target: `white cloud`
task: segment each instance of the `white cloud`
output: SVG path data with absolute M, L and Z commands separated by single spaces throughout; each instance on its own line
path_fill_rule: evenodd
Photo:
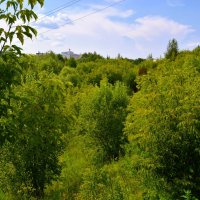
M 190 42 L 185 45 L 186 49 L 192 50 L 193 49 L 198 46 L 200 46 L 200 40 L 198 41 L 196 41 Z
M 167 0 L 167 4 L 172 7 L 176 7 L 185 6 L 184 0 Z
M 122 10 L 114 8 L 110 8 L 102 12 L 97 13 L 93 15 L 89 15 L 85 18 L 75 21 L 74 20 L 86 15 L 91 12 L 91 9 L 84 11 L 76 10 L 65 13 L 59 13 L 54 16 L 44 18 L 35 24 L 40 34 L 39 35 L 38 40 L 28 41 L 24 47 L 25 51 L 28 52 L 45 51 L 52 50 L 56 52 L 60 52 L 68 50 L 70 48 L 77 53 L 90 52 L 95 51 L 105 56 L 108 55 L 115 57 L 119 52 L 122 56 L 131 57 L 145 57 L 151 52 L 154 56 L 158 56 L 163 53 L 166 48 L 168 40 L 175 37 L 178 40 L 182 40 L 187 37 L 190 33 L 194 31 L 190 26 L 182 24 L 170 19 L 159 16 L 146 16 L 133 20 L 134 10 Z M 128 21 L 123 19 L 128 17 Z M 47 30 L 52 29 L 52 32 Z M 130 23 L 131 19 L 133 23 Z M 49 32 L 42 33 L 46 31 Z
M 183 38 L 190 33 L 194 31 L 190 26 L 181 24 L 173 20 L 158 16 L 144 16 L 146 17 L 136 19 L 131 28 L 132 30 L 128 35 L 133 38 L 142 38 L 148 41 L 148 40 L 152 40 L 156 38 L 165 36 L 179 38 Z
M 121 1 L 122 0 L 105 0 L 106 2 L 111 3 L 117 3 Z
M 49 16 L 45 17 L 44 15 L 39 15 L 39 19 L 35 24 L 36 26 L 50 28 L 48 29 L 53 29 L 58 28 L 67 23 L 71 24 L 71 21 L 67 15 L 63 13 L 58 13 L 57 15 L 53 16 Z

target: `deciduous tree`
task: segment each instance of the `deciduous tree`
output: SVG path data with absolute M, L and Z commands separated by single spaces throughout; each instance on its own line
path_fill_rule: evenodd
M 136 167 L 141 175 L 144 171 L 147 178 L 145 185 L 150 182 L 153 189 L 157 188 L 156 195 L 160 194 L 164 191 L 171 195 L 171 199 L 175 199 L 179 198 L 185 189 L 191 191 L 193 195 L 199 198 L 200 194 L 199 186 L 200 182 L 200 170 L 199 166 L 200 154 L 199 148 L 200 142 L 199 131 L 200 133 L 200 121 L 199 98 L 200 94 L 198 88 L 200 84 L 200 76 L 196 69 L 186 62 L 183 66 L 167 62 L 162 64 L 158 70 L 145 76 L 141 77 L 139 84 L 140 91 L 133 96 L 129 109 L 131 109 L 126 122 L 126 133 L 129 134 L 135 147 L 133 150 L 137 155 L 140 162 Z
M 178 54 L 179 49 L 178 48 L 178 43 L 176 39 L 173 39 L 169 41 L 166 53 L 165 54 L 165 58 L 172 60 L 176 60 L 175 59 Z

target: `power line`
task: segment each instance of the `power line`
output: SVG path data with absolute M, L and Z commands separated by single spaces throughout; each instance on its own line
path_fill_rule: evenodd
M 70 7 L 75 4 L 81 1 L 82 0 L 73 0 L 71 1 L 70 1 L 55 8 L 45 13 L 45 16 L 43 16 L 35 20 L 28 23 L 28 25 L 32 24 L 42 19 L 46 18 L 46 17 L 51 15 L 64 9 Z M 14 29 L 16 26 L 13 26 Z
M 77 3 L 81 1 L 82 0 L 73 0 L 60 6 L 47 12 L 46 14 L 45 12 L 45 16 L 42 17 L 37 20 L 40 20 L 55 13 L 60 11 Z
M 127 0 L 122 0 L 117 2 L 116 2 L 107 6 L 103 8 L 94 10 L 94 11 L 83 16 L 67 22 L 62 25 L 63 26 L 67 25 L 72 23 L 83 19 L 88 17 L 89 16 L 93 15 L 94 14 L 101 12 L 111 7 L 113 7 Z M 58 28 L 53 28 L 51 29 L 50 29 L 41 33 L 38 34 L 43 34 L 54 30 Z
M 107 9 L 115 6 L 127 0 L 121 0 L 119 1 L 114 3 L 100 9 L 97 9 L 92 12 L 88 13 L 89 14 L 83 15 L 83 16 L 70 21 L 68 21 L 61 26 L 64 26 L 72 23 L 83 19 L 88 17 L 89 16 L 93 15 L 97 13 L 102 12 Z M 41 33 L 38 34 L 42 35 L 40 34 L 44 34 L 46 33 L 54 30 L 58 28 L 53 28 L 51 29 L 50 29 Z M 80 1 L 82 0 L 78 0 L 76 1 Z M 54 10 L 57 8 L 53 9 Z
M 58 12 L 65 9 L 66 8 L 70 7 L 75 4 L 81 1 L 82 0 L 73 0 L 68 2 L 64 4 L 63 4 L 58 7 L 51 10 L 46 13 L 45 14 L 45 15 L 39 18 L 38 19 L 31 22 L 28 24 L 31 24 L 42 19 L 46 18 L 46 17 Z

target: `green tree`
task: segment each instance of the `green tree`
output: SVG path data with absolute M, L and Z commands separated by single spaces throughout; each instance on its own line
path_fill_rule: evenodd
M 147 56 L 147 60 L 153 60 L 153 55 L 151 53 Z
M 34 6 L 38 3 L 42 6 L 43 4 L 43 0 L 28 0 L 28 5 L 29 3 L 31 9 L 25 8 L 26 3 L 22 0 L 1 0 L 0 3 L 1 8 L 0 9 L 0 20 L 5 24 L 5 28 L 0 28 L 0 143 L 3 144 L 6 139 L 10 139 L 11 136 L 7 128 L 7 124 L 8 125 L 12 119 L 12 108 L 10 103 L 14 96 L 12 90 L 13 86 L 17 84 L 19 81 L 21 70 L 18 61 L 18 56 L 21 55 L 21 49 L 17 45 L 13 45 L 12 43 L 15 36 L 23 45 L 24 41 L 24 37 L 26 36 L 30 38 L 37 34 L 37 30 L 26 24 L 33 19 L 37 19 L 37 15 L 33 11 Z M 23 25 L 17 25 L 19 21 L 23 23 Z
M 86 53 L 82 54 L 80 59 L 78 60 L 81 62 L 89 62 L 98 60 L 105 59 L 103 57 L 95 52 L 93 53 Z
M 72 68 L 76 68 L 77 67 L 77 63 L 75 59 L 72 57 L 70 57 L 68 61 L 68 65 Z
M 10 179 L 10 183 L 12 187 L 12 192 L 17 195 L 32 196 L 39 198 L 43 197 L 45 187 L 60 174 L 61 168 L 59 161 L 59 155 L 61 155 L 64 145 L 64 134 L 67 130 L 68 120 L 65 113 L 64 108 L 65 95 L 64 94 L 65 88 L 63 83 L 57 76 L 52 74 L 48 75 L 47 72 L 43 72 L 37 75 L 38 79 L 34 79 L 34 75 L 28 74 L 27 75 L 26 81 L 16 88 L 16 95 L 20 97 L 20 101 L 12 102 L 15 109 L 13 122 L 12 123 L 11 131 L 14 131 L 14 141 L 6 145 L 9 151 L 8 161 L 11 162 L 15 169 L 15 173 Z
M 86 134 L 90 135 L 96 142 L 96 143 L 104 153 L 104 158 L 107 162 L 113 159 L 118 159 L 120 155 L 124 154 L 123 148 L 123 144 L 127 143 L 127 139 L 122 130 L 124 127 L 123 123 L 125 119 L 126 115 L 126 108 L 128 101 L 127 88 L 122 84 L 118 82 L 113 86 L 106 82 L 102 81 L 100 85 L 100 88 L 96 87 L 90 90 L 89 94 L 83 95 L 80 107 L 80 112 L 77 125 L 78 131 L 79 133 Z
M 80 77 L 76 70 L 76 69 L 69 67 L 65 66 L 62 70 L 59 75 L 63 82 L 65 83 L 66 87 L 73 86 L 71 85 L 76 86 L 80 84 Z
M 168 44 L 166 53 L 165 54 L 165 58 L 172 60 L 175 60 L 176 56 L 177 56 L 179 51 L 178 47 L 178 43 L 176 39 L 171 39 L 173 40 L 170 40 Z
M 6 140 L 10 140 L 12 136 L 7 127 L 11 121 L 12 119 L 12 109 L 11 100 L 16 97 L 15 96 L 12 90 L 13 86 L 19 84 L 21 71 L 20 70 L 19 64 L 17 61 L 17 56 L 8 54 L 4 55 L 1 57 L 0 55 L 0 147 L 5 141 Z
M 12 45 L 13 38 L 17 37 L 17 39 L 22 43 L 20 44 L 24 44 L 24 37 L 32 38 L 34 36 L 32 35 L 37 35 L 37 30 L 27 24 L 33 19 L 36 20 L 37 16 L 33 10 L 33 9 L 37 3 L 38 5 L 38 3 L 42 6 L 44 2 L 44 0 L 28 0 L 28 4 L 31 8 L 25 8 L 27 7 L 27 3 L 22 0 L 1 0 L 0 3 L 1 6 L 0 11 L 0 19 L 6 24 L 6 28 L 0 28 L 0 46 L 1 44 L 0 51 L 0 55 L 1 55 L 7 51 L 13 51 L 19 54 L 21 53 L 21 49 L 17 46 L 16 45 Z M 19 20 L 22 24 L 23 25 L 18 25 Z
M 199 94 L 200 76 L 194 67 L 191 66 L 189 61 L 177 66 L 178 62 L 173 65 L 168 61 L 159 66 L 158 70 L 140 78 L 139 85 L 140 90 L 133 97 L 129 109 L 130 112 L 127 119 L 125 130 L 132 140 L 133 150 L 133 155 L 139 160 L 135 166 L 138 170 L 138 174 L 143 174 L 145 178 L 144 181 L 146 186 L 150 184 L 151 189 L 155 191 L 153 199 L 157 199 L 159 195 L 165 196 L 170 195 L 170 199 L 179 199 L 185 189 L 192 192 L 190 193 L 200 199 L 199 181 L 200 167 L 200 153 L 199 149 L 200 141 L 199 136 L 200 126 Z

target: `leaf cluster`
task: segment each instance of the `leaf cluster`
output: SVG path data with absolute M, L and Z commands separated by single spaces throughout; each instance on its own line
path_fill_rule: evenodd
M 2 54 L 8 51 L 9 50 L 14 50 L 16 54 L 17 53 L 19 54 L 21 53 L 21 49 L 15 45 L 11 45 L 15 37 L 19 40 L 21 44 L 25 44 L 24 43 L 25 36 L 32 39 L 32 37 L 37 35 L 37 33 L 36 29 L 30 26 L 29 24 L 32 20 L 36 20 L 37 16 L 33 9 L 38 2 L 41 6 L 43 6 L 44 0 L 30 0 L 28 1 L 28 5 L 30 5 L 30 9 L 26 8 L 24 4 L 24 0 L 0 0 L 0 4 L 2 7 L 0 10 L 0 20 L 4 22 L 7 25 L 3 28 L 0 28 L 0 54 Z M 17 25 L 20 24 L 21 22 L 21 25 Z

